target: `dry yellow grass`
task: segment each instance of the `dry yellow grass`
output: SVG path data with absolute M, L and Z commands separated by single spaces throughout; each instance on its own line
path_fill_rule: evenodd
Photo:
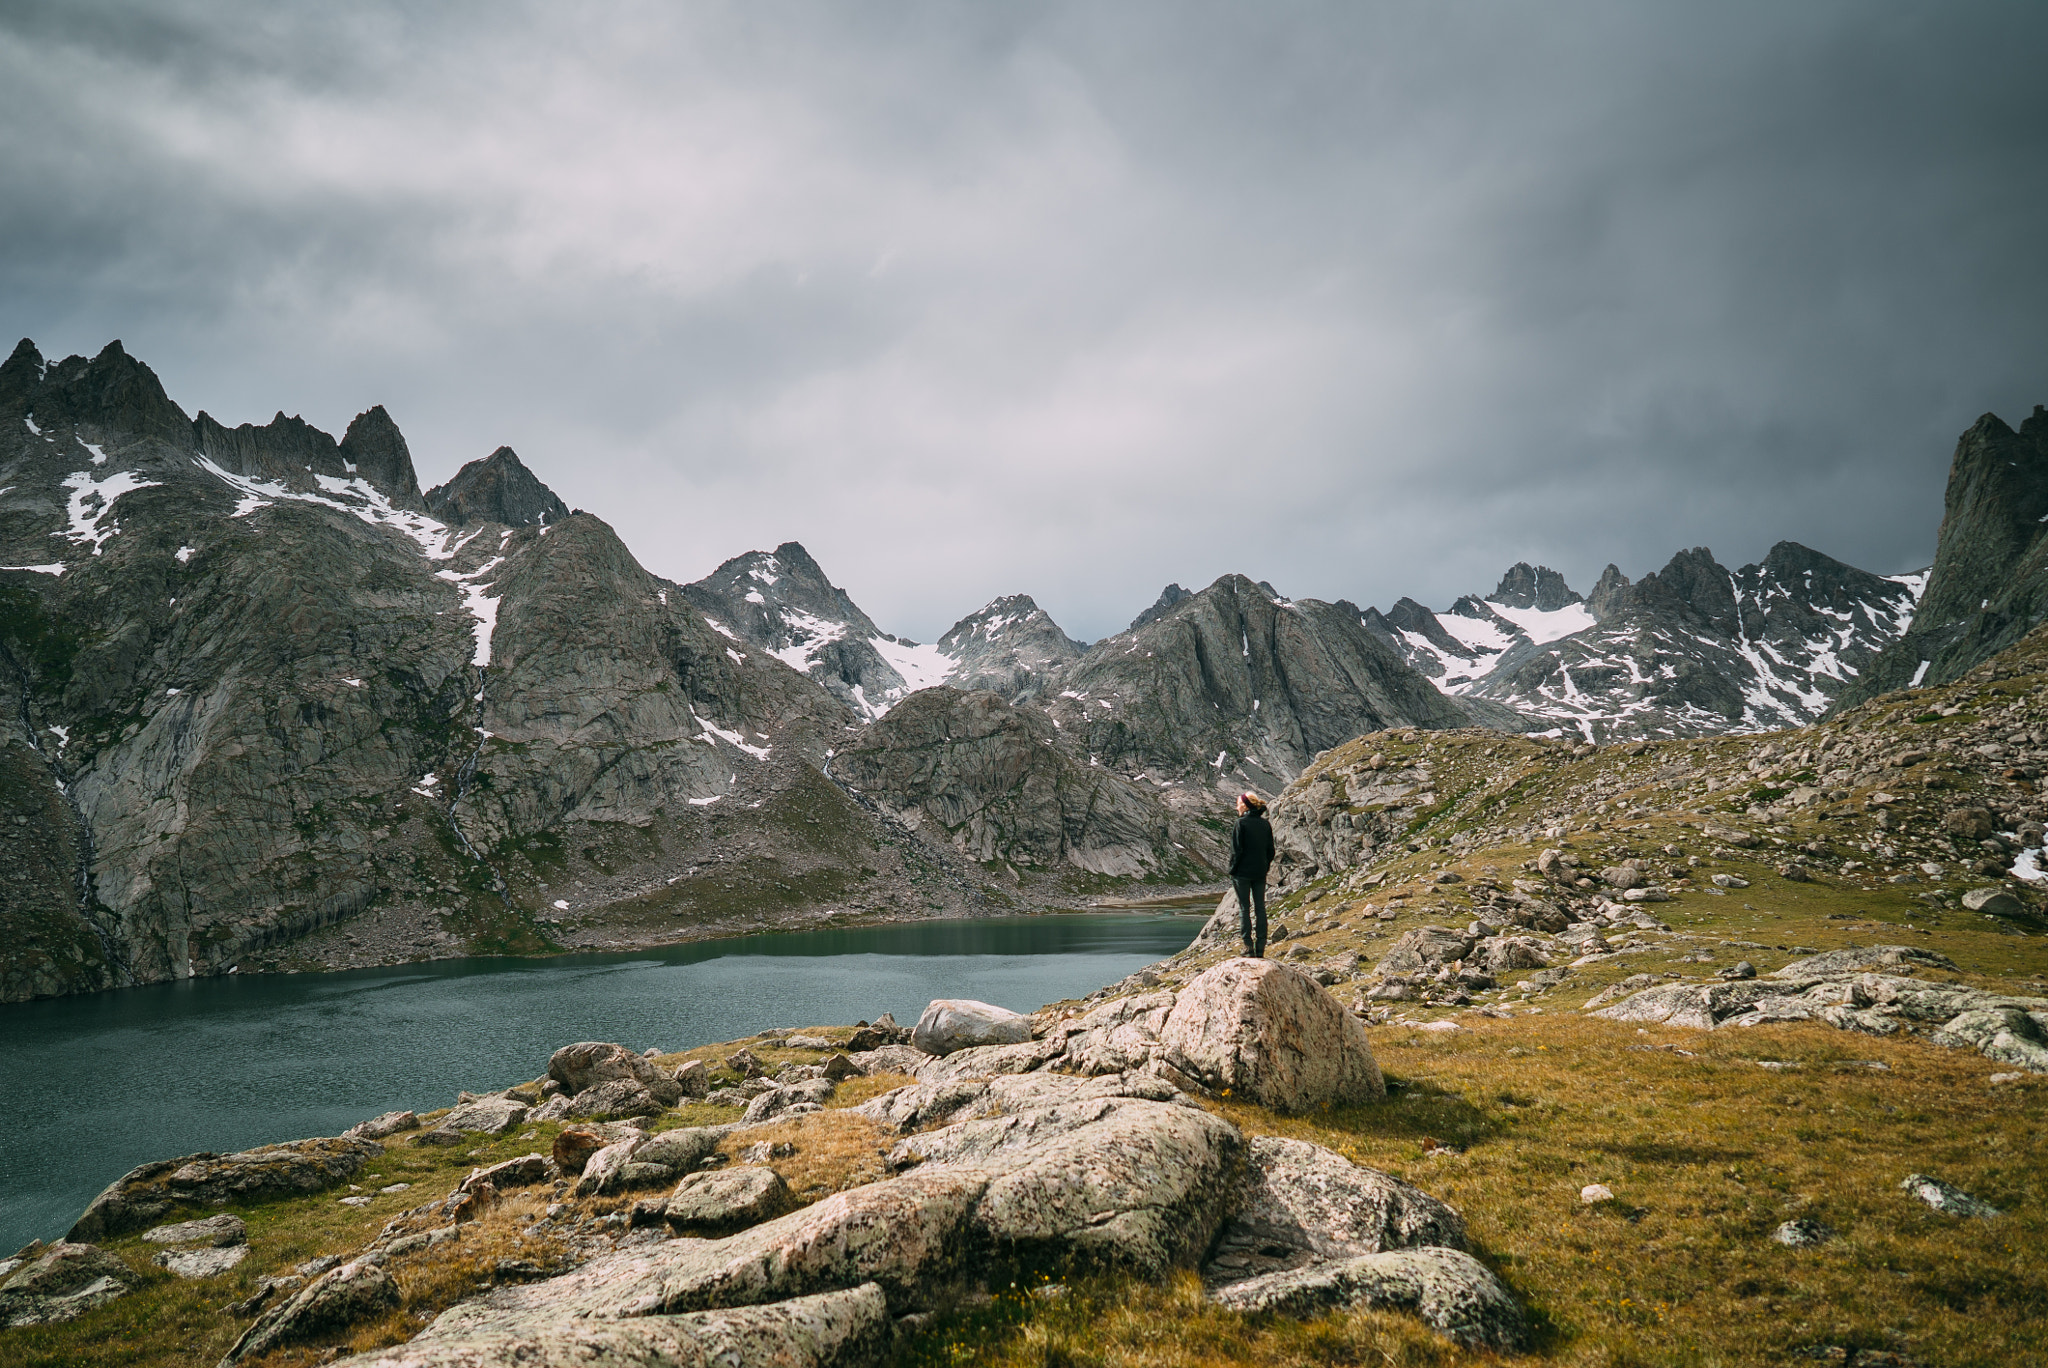
M 1247 1132 L 1295 1135 L 1406 1178 L 1462 1210 L 1480 1253 L 1534 1313 L 1540 1334 L 1534 1361 L 1578 1365 L 1730 1365 L 1795 1361 L 1794 1351 L 1831 1346 L 1903 1352 L 1930 1366 L 2048 1362 L 2048 1283 L 2035 1256 L 2047 1232 L 2040 1081 L 1990 1085 L 1987 1060 L 1910 1040 L 1872 1040 L 1809 1024 L 1705 1035 L 1552 1015 L 1506 1023 L 1471 1017 L 1469 1030 L 1445 1037 L 1396 1027 L 1372 1032 L 1395 1092 L 1385 1103 L 1294 1118 L 1227 1102 L 1209 1104 Z M 904 1353 L 903 1363 L 1126 1365 L 1469 1362 L 1478 1358 L 1396 1316 L 1335 1314 L 1305 1327 L 1219 1313 L 1178 1288 L 1081 1285 L 1066 1299 L 1014 1298 L 937 1323 Z M 1939 1175 L 2010 1213 L 1990 1222 L 1939 1216 L 1897 1188 L 1914 1171 Z M 1816 1249 L 1788 1250 L 1769 1238 L 1781 1221 L 1817 1217 L 1838 1236 Z M 1598 1182 L 1617 1200 L 1587 1207 L 1579 1189 Z

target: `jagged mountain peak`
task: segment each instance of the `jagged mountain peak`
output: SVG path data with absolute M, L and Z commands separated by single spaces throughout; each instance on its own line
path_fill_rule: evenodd
M 1526 562 L 1518 562 L 1503 574 L 1495 591 L 1490 597 L 1493 602 L 1507 607 L 1553 611 L 1584 601 L 1581 596 L 1570 588 L 1560 573 L 1547 567 L 1533 567 Z
M 148 366 L 128 354 L 119 340 L 112 341 L 91 359 L 76 354 L 54 364 L 44 360 L 32 342 L 25 338 L 10 358 L 0 390 L 0 399 L 45 430 L 70 426 L 161 440 L 188 448 L 192 439 L 191 420 L 167 395 L 158 377 Z
M 937 650 L 953 662 L 943 681 L 956 689 L 995 691 L 1013 703 L 1037 694 L 1054 673 L 1080 659 L 1086 647 L 1068 637 L 1030 595 L 1016 594 L 999 597 L 955 624 L 936 643 Z
M 1177 583 L 1169 583 L 1162 591 L 1155 603 L 1135 617 L 1126 631 L 1134 631 L 1163 616 L 1178 604 L 1191 596 L 1190 592 Z
M 509 446 L 500 446 L 488 457 L 467 463 L 445 484 L 426 492 L 425 506 L 436 517 L 455 526 L 486 521 L 512 527 L 546 525 L 569 517 L 570 508 L 528 469 Z

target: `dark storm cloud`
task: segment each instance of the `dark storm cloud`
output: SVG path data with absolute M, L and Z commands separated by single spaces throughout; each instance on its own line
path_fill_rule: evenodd
M 196 4 L 0 6 L 0 298 L 8 327 L 59 354 L 122 337 L 187 405 L 235 422 L 286 409 L 332 429 L 379 401 L 404 425 L 427 481 L 508 442 L 571 502 L 609 518 L 650 569 L 691 579 L 730 554 L 796 537 L 888 628 L 929 638 L 996 593 L 1031 591 L 1076 635 L 1117 629 L 1170 578 L 1191 585 L 1240 569 L 1301 595 L 1447 603 L 1522 558 L 1556 565 L 1582 590 L 1610 559 L 1634 577 L 1698 543 L 1739 564 L 1786 537 L 1888 574 L 1928 561 L 1953 437 L 1987 408 L 2015 421 L 2048 396 L 2048 96 L 2035 70 L 2048 12 L 2024 5 L 828 5 L 317 7 Z

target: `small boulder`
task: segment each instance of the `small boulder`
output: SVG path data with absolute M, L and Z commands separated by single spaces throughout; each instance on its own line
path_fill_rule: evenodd
M 666 1110 L 664 1103 L 636 1079 L 613 1079 L 595 1085 L 575 1095 L 562 1110 L 566 1117 L 599 1120 L 621 1118 L 655 1116 Z
M 1952 809 L 1942 817 L 1941 828 L 1948 835 L 1974 841 L 1988 838 L 1994 835 L 1996 828 L 1991 813 L 1983 807 L 1968 806 Z
M 420 1124 L 416 1115 L 412 1110 L 390 1111 L 343 1131 L 344 1138 L 380 1140 L 396 1133 L 416 1128 Z
M 1970 910 L 2001 917 L 2012 917 L 2024 915 L 2026 911 L 2024 904 L 2010 893 L 2000 887 L 1981 887 L 1965 892 L 1962 897 L 1963 906 Z
M 153 1256 L 153 1261 L 179 1278 L 196 1279 L 217 1276 L 231 1270 L 245 1258 L 249 1252 L 247 1244 L 237 1244 L 232 1246 L 162 1251 Z
M 1500 1280 L 1469 1254 L 1450 1248 L 1426 1247 L 1383 1252 L 1268 1274 L 1218 1288 L 1212 1295 L 1216 1303 L 1233 1310 L 1308 1317 L 1339 1308 L 1409 1310 L 1437 1331 L 1469 1347 L 1514 1352 L 1527 1344 L 1529 1332 L 1525 1313 Z
M 673 1078 L 685 1097 L 692 1098 L 703 1098 L 710 1090 L 709 1069 L 702 1060 L 691 1060 L 675 1069 Z
M 982 1046 L 1026 1043 L 1031 1039 L 1031 1018 L 992 1004 L 966 999 L 937 999 L 929 1004 L 912 1031 L 912 1045 L 927 1054 L 943 1056 L 961 1049 Z
M 595 1130 L 582 1127 L 569 1127 L 558 1133 L 552 1147 L 552 1156 L 559 1167 L 566 1173 L 582 1173 L 591 1156 L 611 1142 Z
M 1900 1184 L 1901 1189 L 1913 1195 L 1933 1209 L 1944 1214 L 1967 1218 L 1993 1218 L 2003 1214 L 2000 1210 L 1941 1180 L 1917 1173 L 1908 1175 Z
M 1169 1064 L 1206 1085 L 1279 1110 L 1300 1111 L 1327 1104 L 1348 1104 L 1384 1096 L 1385 1086 L 1362 1024 L 1311 978 L 1297 970 L 1266 960 L 1232 959 L 1196 977 L 1180 992 L 1159 1033 L 1163 1056 Z
M 862 1076 L 863 1070 L 844 1053 L 835 1053 L 827 1057 L 823 1065 L 825 1078 L 837 1082 L 849 1077 Z
M 723 1062 L 728 1069 L 743 1078 L 757 1077 L 764 1072 L 761 1062 L 750 1050 L 743 1047 L 725 1058 Z
M 665 1220 L 681 1233 L 722 1234 L 746 1228 L 784 1213 L 795 1205 L 793 1197 L 784 1180 L 772 1168 L 752 1165 L 689 1175 L 676 1186 L 664 1209 Z
M 525 1122 L 530 1109 L 523 1103 L 505 1097 L 486 1097 L 457 1106 L 441 1120 L 437 1128 L 444 1132 L 473 1133 L 504 1135 Z
M 1834 1232 L 1818 1221 L 1810 1218 L 1801 1218 L 1782 1223 L 1771 1236 L 1775 1242 L 1790 1248 L 1807 1248 L 1817 1246 L 1834 1238 Z
M 227 1213 L 211 1217 L 155 1227 L 145 1232 L 142 1237 L 147 1242 L 162 1244 L 204 1244 L 217 1247 L 240 1245 L 246 1242 L 246 1224 L 241 1218 Z

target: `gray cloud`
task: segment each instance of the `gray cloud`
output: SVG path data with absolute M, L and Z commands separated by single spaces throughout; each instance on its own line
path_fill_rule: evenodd
M 686 579 L 745 549 L 800 539 L 884 626 L 927 639 L 998 592 L 1031 591 L 1076 635 L 1115 631 L 1170 578 L 1192 585 L 1240 569 L 1301 595 L 1444 603 L 1522 558 L 1551 563 L 1583 589 L 1610 559 L 1634 576 L 1699 543 L 1735 564 L 1788 537 L 1883 573 L 1928 561 L 1953 437 L 1985 409 L 2015 420 L 2048 397 L 2047 96 L 2034 68 L 2048 13 L 2023 5 L 1289 4 L 436 6 L 0 4 L 0 301 L 11 329 L 60 354 L 123 338 L 184 403 L 232 422 L 294 411 L 331 430 L 376 401 L 400 419 L 428 482 L 507 442 L 568 500 L 608 518 L 652 570 Z

